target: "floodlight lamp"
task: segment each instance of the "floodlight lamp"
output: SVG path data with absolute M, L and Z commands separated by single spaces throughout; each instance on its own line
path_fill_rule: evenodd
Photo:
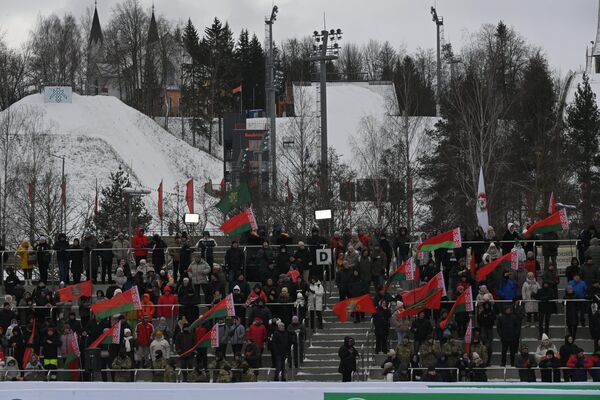
M 315 219 L 318 220 L 332 219 L 332 214 L 331 209 L 326 209 L 324 210 L 315 210 Z
M 191 213 L 187 213 L 184 215 L 184 219 L 185 223 L 194 224 L 198 224 L 200 220 L 200 216 L 199 214 Z

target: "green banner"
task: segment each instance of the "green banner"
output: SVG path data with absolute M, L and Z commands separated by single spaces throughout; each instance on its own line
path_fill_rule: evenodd
M 483 400 L 516 400 L 580 400 L 581 394 L 545 394 L 523 393 L 516 394 L 512 393 L 435 393 L 422 392 L 418 393 L 325 393 L 324 400 Z

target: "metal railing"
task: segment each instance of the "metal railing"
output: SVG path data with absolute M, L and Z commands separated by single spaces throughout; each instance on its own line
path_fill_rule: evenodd
M 446 370 L 452 372 L 453 370 L 456 374 L 457 381 L 460 379 L 461 371 L 467 374 L 472 371 L 481 371 L 485 372 L 492 371 L 502 371 L 504 382 L 513 381 L 521 378 L 507 378 L 508 372 L 533 371 L 534 373 L 538 371 L 543 372 L 549 373 L 551 377 L 551 383 L 561 382 L 560 378 L 557 382 L 553 379 L 556 372 L 564 371 L 585 370 L 586 376 L 591 373 L 588 371 L 600 370 L 600 367 L 578 368 L 561 367 L 553 368 L 545 368 L 535 367 L 529 368 L 507 367 L 492 367 L 471 367 L 464 369 L 453 367 L 435 368 L 436 371 L 442 371 Z M 408 368 L 410 380 L 414 382 L 414 371 L 422 371 L 426 372 L 429 368 L 418 367 L 420 368 L 412 368 Z M 537 374 L 536 375 L 536 382 L 537 380 Z

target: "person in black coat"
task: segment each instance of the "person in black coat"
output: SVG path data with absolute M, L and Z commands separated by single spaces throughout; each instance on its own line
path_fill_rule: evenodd
M 340 272 L 336 274 L 336 284 L 338 288 L 339 292 L 339 300 L 341 301 L 346 299 L 350 297 L 350 285 L 352 281 L 353 277 L 353 271 L 347 263 L 345 263 L 342 268 Z
M 408 234 L 408 231 L 406 227 L 401 227 L 395 237 L 393 242 L 393 246 L 394 254 L 398 260 L 398 264 L 408 259 L 410 251 L 410 247 L 408 243 L 410 242 L 410 238 Z
M 316 265 L 316 250 L 319 249 L 328 244 L 328 242 L 324 237 L 319 234 L 319 230 L 317 227 L 313 227 L 311 231 L 311 236 L 307 238 L 306 242 L 309 248 L 311 255 L 311 265 L 309 269 L 310 273 L 308 274 L 311 276 L 315 276 L 319 279 L 322 279 L 323 275 L 323 266 Z
M 357 367 L 357 359 L 359 355 L 357 351 L 354 346 L 354 339 L 348 336 L 344 337 L 344 344 L 338 349 L 338 354 L 340 361 L 338 372 L 342 374 L 342 382 L 352 382 L 352 373 L 356 371 Z
M 83 271 L 83 259 L 84 255 L 83 250 L 80 245 L 79 239 L 75 238 L 72 245 L 70 246 L 68 254 L 71 265 L 70 266 L 71 271 L 73 278 L 73 282 L 76 284 L 80 282 Z M 66 285 L 69 281 L 64 281 Z
M 388 349 L 388 338 L 390 330 L 390 323 L 391 313 L 385 300 L 382 300 L 379 304 L 373 317 L 374 330 L 376 341 L 375 350 L 375 354 L 379 354 L 380 352 L 387 353 Z
M 547 350 L 545 356 L 540 360 L 539 365 L 540 370 L 541 374 L 541 382 L 560 382 L 560 373 L 561 361 L 556 358 L 553 350 Z
M 104 284 L 108 283 L 112 283 L 112 272 L 113 250 L 112 251 L 113 244 L 111 240 L 109 235 L 104 235 L 103 241 L 98 244 L 98 254 L 100 258 L 101 268 L 101 283 Z
M 39 241 L 39 242 L 35 247 L 37 258 L 37 263 L 40 275 L 40 281 L 46 283 L 48 279 L 48 270 L 51 260 L 51 254 L 50 252 L 51 248 L 45 236 L 42 236 Z
M 570 335 L 566 335 L 564 344 L 560 347 L 559 351 L 560 359 L 560 367 L 566 368 L 568 359 L 572 356 L 576 354 L 575 352 L 577 348 L 574 342 L 574 337 Z M 568 369 L 563 369 L 563 376 L 564 382 L 570 382 L 570 372 Z
M 152 263 L 155 271 L 160 271 L 165 264 L 165 250 L 167 247 L 167 245 L 161 237 L 157 234 L 154 234 L 148 246 L 152 249 Z
M 360 279 L 359 270 L 352 270 L 352 279 L 348 287 L 348 296 L 352 298 L 353 297 L 358 297 L 368 293 L 369 291 L 369 283 L 364 281 Z M 353 312 L 352 314 L 354 318 L 354 323 L 360 323 L 364 317 L 364 313 L 360 312 Z
M 44 360 L 44 367 L 47 369 L 58 369 L 58 349 L 63 344 L 58 333 L 53 326 L 49 326 L 44 334 L 43 334 L 40 342 L 41 346 L 41 355 Z
M 549 332 L 549 326 L 551 315 L 556 312 L 556 303 L 551 300 L 555 300 L 554 291 L 550 286 L 550 282 L 543 282 L 542 287 L 532 296 L 539 301 L 538 305 L 539 337 L 541 339 L 542 334 Z
M 65 282 L 65 284 L 69 284 L 69 261 L 70 259 L 68 250 L 69 248 L 69 244 L 66 236 L 64 233 L 60 233 L 57 237 L 57 241 L 54 243 L 53 248 L 56 252 L 56 255 L 59 272 L 59 281 Z
M 576 297 L 572 287 L 567 285 L 567 289 L 563 299 L 567 300 L 565 307 L 566 319 L 566 323 L 568 330 L 569 334 L 576 338 L 577 329 L 579 324 L 579 308 L 580 310 L 579 302 L 575 301 Z
M 226 252 L 224 258 L 224 268 L 228 275 L 229 282 L 233 281 L 240 273 L 243 273 L 245 260 L 244 256 L 244 252 L 240 249 L 238 241 L 233 240 L 230 247 Z
M 529 348 L 525 345 L 523 345 L 519 354 L 517 355 L 514 366 L 519 369 L 519 376 L 521 382 L 536 382 L 536 376 L 534 367 L 537 367 L 537 362 L 534 355 L 529 353 Z
M 4 302 L 3 308 L 0 312 L 0 327 L 4 328 L 3 329 L 3 332 L 6 332 L 11 323 L 12 319 L 17 319 L 17 314 L 13 311 L 11 310 L 10 303 L 6 302 Z
M 271 341 L 271 350 L 273 357 L 275 370 L 274 381 L 286 381 L 285 361 L 290 349 L 291 345 L 289 334 L 283 322 L 279 321 L 277 324 L 277 328 L 273 333 Z
M 418 314 L 418 318 L 413 321 L 410 329 L 414 336 L 415 353 L 420 347 L 427 339 L 433 332 L 433 327 L 428 319 L 425 318 L 425 314 L 423 311 Z
M 514 367 L 516 351 L 517 352 L 521 330 L 521 320 L 518 316 L 514 314 L 512 306 L 507 306 L 504 311 L 504 314 L 498 318 L 497 329 L 502 344 L 501 359 L 501 366 L 506 366 L 506 360 L 507 350 L 510 350 L 510 365 Z

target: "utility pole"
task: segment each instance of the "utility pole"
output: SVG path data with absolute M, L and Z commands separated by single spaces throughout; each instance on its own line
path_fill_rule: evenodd
M 432 21 L 436 24 L 437 40 L 437 56 L 436 87 L 436 116 L 441 116 L 441 83 L 442 79 L 441 74 L 441 26 L 443 26 L 443 17 L 440 16 L 438 17 L 436 9 L 432 5 L 431 9 Z
M 128 232 L 129 240 L 131 240 L 132 234 L 132 222 L 131 207 L 132 197 L 141 197 L 152 193 L 148 190 L 136 190 L 130 187 L 126 187 L 122 190 L 124 195 L 127 199 L 127 212 L 128 228 Z
M 273 43 L 273 25 L 276 19 L 278 7 L 274 4 L 270 17 L 265 18 L 265 23 L 268 29 L 267 35 L 268 45 L 268 54 L 266 58 L 266 70 L 267 78 L 265 84 L 266 88 L 266 109 L 269 119 L 270 147 L 271 175 L 271 190 L 272 198 L 277 197 L 277 176 L 276 153 L 277 142 L 276 131 L 276 101 L 275 78 L 274 64 Z
M 65 156 L 58 155 L 50 153 L 50 155 L 61 160 L 61 213 L 59 226 L 62 233 L 66 233 L 66 187 L 65 164 Z
M 313 45 L 314 53 L 310 58 L 311 61 L 319 62 L 320 84 L 319 88 L 320 92 L 320 108 L 321 130 L 321 171 L 320 181 L 322 204 L 322 209 L 329 209 L 329 199 L 328 154 L 327 121 L 327 106 L 326 83 L 326 62 L 338 59 L 339 46 L 338 42 L 342 37 L 342 33 L 341 29 L 332 29 L 328 31 L 325 27 L 321 32 L 313 31 L 314 47 Z

